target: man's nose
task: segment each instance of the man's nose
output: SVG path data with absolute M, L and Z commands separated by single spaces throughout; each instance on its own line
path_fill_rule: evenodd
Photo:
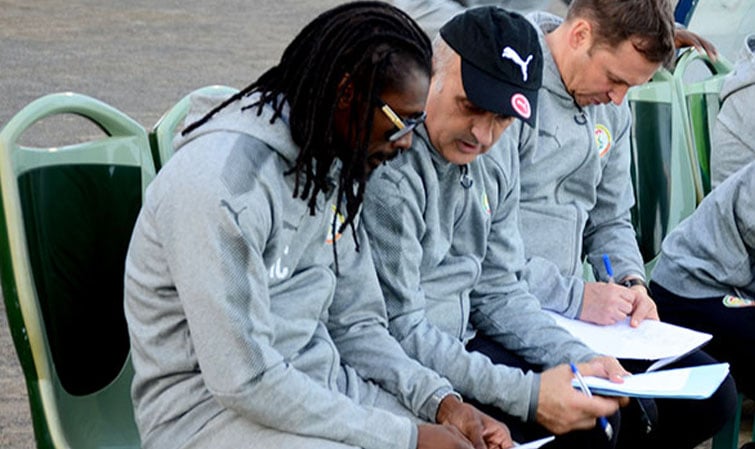
M 609 93 L 609 97 L 614 104 L 620 105 L 625 97 L 628 91 L 629 87 L 624 85 L 620 85 L 622 86 L 617 86 L 612 89 Z
M 494 126 L 495 114 L 489 113 L 475 119 L 473 123 L 471 132 L 479 144 L 485 147 L 491 146 L 494 142 Z

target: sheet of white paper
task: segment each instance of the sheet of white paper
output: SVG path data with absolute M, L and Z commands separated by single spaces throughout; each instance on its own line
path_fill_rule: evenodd
M 637 374 L 625 377 L 623 383 L 614 383 L 602 378 L 587 376 L 584 379 L 590 390 L 597 394 L 621 396 L 680 398 L 703 399 L 709 397 L 718 387 L 729 372 L 729 365 L 725 363 L 714 364 Z M 572 383 L 575 388 L 580 387 L 576 379 Z
M 534 449 L 539 448 L 545 444 L 549 442 L 554 440 L 555 438 L 554 436 L 550 436 L 542 439 L 533 441 L 528 443 L 517 445 L 516 446 L 517 448 L 522 449 Z
M 624 321 L 611 325 L 603 326 L 567 318 L 552 312 L 548 312 L 560 326 L 582 341 L 590 348 L 599 353 L 627 359 L 652 360 L 678 357 L 684 355 L 708 342 L 713 337 L 709 334 L 654 320 L 643 320 L 637 328 L 632 328 L 629 324 L 629 317 Z

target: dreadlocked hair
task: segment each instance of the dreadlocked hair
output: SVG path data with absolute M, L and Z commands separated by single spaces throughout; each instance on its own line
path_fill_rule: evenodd
M 375 110 L 380 94 L 386 89 L 400 89 L 403 76 L 416 68 L 429 76 L 431 72 L 431 47 L 428 37 L 407 14 L 389 4 L 373 1 L 358 1 L 338 6 L 321 14 L 301 30 L 284 51 L 279 63 L 262 74 L 256 81 L 222 103 L 182 131 L 185 135 L 208 121 L 218 112 L 233 102 L 255 93 L 259 94 L 258 100 L 247 108 L 257 107 L 257 114 L 261 115 L 264 105 L 269 104 L 275 109 L 270 124 L 280 118 L 285 105 L 289 105 L 289 124 L 292 137 L 300 150 L 292 169 L 286 173 L 295 175 L 294 197 L 307 201 L 311 215 L 315 214 L 317 195 L 334 187 L 327 175 L 337 157 L 342 163 L 337 182 L 336 209 L 332 225 L 334 230 L 345 198 L 345 217 L 337 232 L 342 232 L 347 226 L 351 227 L 357 250 L 359 246 L 354 229 L 354 221 L 362 202 L 366 179 L 365 164 Z M 352 96 L 346 136 L 336 136 L 334 132 L 334 117 L 339 101 L 348 88 Z

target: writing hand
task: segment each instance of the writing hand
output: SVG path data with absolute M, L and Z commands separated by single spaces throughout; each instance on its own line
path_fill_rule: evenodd
M 635 298 L 631 315 L 630 326 L 633 327 L 637 327 L 643 320 L 647 319 L 660 320 L 655 302 L 650 297 L 646 288 L 642 285 L 635 285 L 629 289 L 634 293 Z
M 654 302 L 649 296 L 644 286 L 639 285 L 628 288 L 618 284 L 598 282 L 585 283 L 582 310 L 578 318 L 583 321 L 604 325 L 609 325 L 624 320 L 627 316 L 631 316 L 630 325 L 634 327 L 638 326 L 643 319 L 659 319 L 657 308 Z
M 600 282 L 585 283 L 582 309 L 579 318 L 580 320 L 594 323 L 602 325 L 609 325 L 623 320 L 633 311 L 635 298 L 634 293 L 625 287 L 617 284 Z

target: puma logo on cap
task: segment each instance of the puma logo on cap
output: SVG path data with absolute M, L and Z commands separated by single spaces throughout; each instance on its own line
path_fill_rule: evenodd
M 523 82 L 526 82 L 528 78 L 528 74 L 527 69 L 529 64 L 533 58 L 533 55 L 528 55 L 526 60 L 522 59 L 518 52 L 511 47 L 507 46 L 503 50 L 501 57 L 505 59 L 509 59 L 519 66 L 521 70 L 523 78 Z

